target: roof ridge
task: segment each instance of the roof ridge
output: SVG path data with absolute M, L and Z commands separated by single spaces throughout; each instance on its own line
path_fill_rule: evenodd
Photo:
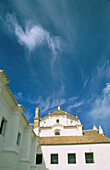
M 79 118 L 69 113 L 67 113 L 67 112 L 60 109 L 61 110 L 56 110 L 51 113 L 48 114 L 42 118 L 41 119 L 41 120 L 46 118 L 47 117 L 51 115 L 58 114 L 59 114 L 62 113 L 60 114 L 64 113 L 66 115 L 74 117 L 75 119 L 79 119 Z M 58 112 L 58 113 L 57 114 L 57 112 Z
M 49 145 L 47 144 L 51 145 L 55 145 L 58 144 L 56 145 L 63 144 L 98 144 L 109 143 L 110 145 L 110 138 L 107 137 L 99 134 L 100 135 L 96 134 L 98 135 L 91 134 L 93 135 L 86 134 L 88 135 L 78 136 L 50 136 L 40 137 L 40 144 L 43 145 Z
M 95 130 L 91 129 L 89 130 L 82 130 L 85 131 L 100 131 L 97 129 Z

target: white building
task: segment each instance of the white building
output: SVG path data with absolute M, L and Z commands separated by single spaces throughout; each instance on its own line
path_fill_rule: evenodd
M 22 105 L 18 104 L 10 90 L 7 85 L 9 83 L 9 79 L 3 70 L 0 70 L 0 170 L 61 170 L 59 169 L 68 170 L 104 170 L 110 170 L 110 139 L 105 136 L 100 125 L 98 130 L 94 124 L 93 130 L 83 130 L 83 126 L 77 116 L 76 117 L 66 112 L 61 110 L 59 105 L 57 110 L 52 113 L 50 113 L 41 119 L 40 118 L 40 112 L 39 108 L 36 108 L 34 122 L 34 126 L 29 124 L 24 114 L 24 109 Z
M 79 170 L 105 170 L 103 169 L 108 170 L 110 169 L 110 139 L 105 136 L 101 127 L 100 125 L 98 131 L 95 125 L 93 126 L 93 130 L 83 130 L 83 126 L 77 116 L 76 117 L 60 109 L 59 105 L 57 110 L 49 114 L 41 119 L 39 117 L 39 112 L 40 112 L 39 108 L 36 108 L 35 116 L 34 121 L 34 130 L 36 134 L 40 136 L 39 145 L 37 149 L 37 157 L 36 161 L 38 170 L 61 170 L 59 169 L 68 170 L 74 170 L 72 169 Z
M 7 76 L 3 70 L 0 70 L 0 170 L 37 170 L 36 163 L 36 149 L 38 138 L 35 134 L 33 130 L 33 126 L 30 125 L 26 118 L 24 114 L 24 110 L 23 106 L 18 104 L 10 90 L 7 85 L 10 82 Z

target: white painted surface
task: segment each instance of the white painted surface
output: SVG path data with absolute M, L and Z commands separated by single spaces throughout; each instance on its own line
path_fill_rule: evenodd
M 14 99 L 11 93 L 6 84 L 8 83 L 5 74 L 0 71 L 0 125 L 1 127 L 1 122 L 4 117 L 6 121 L 7 121 L 5 134 L 4 135 L 0 134 L 0 170 L 37 170 L 35 162 L 36 157 L 36 153 L 37 139 L 38 139 L 33 131 L 33 127 L 31 126 L 27 120 L 24 115 L 24 110 L 22 106 L 18 105 L 18 104 Z M 21 135 L 20 145 L 17 144 L 17 138 L 19 131 Z M 34 149 L 33 147 L 34 145 Z
M 47 118 L 43 119 L 41 119 L 40 124 L 40 136 L 55 136 L 55 133 L 57 130 L 60 131 L 60 136 L 82 136 L 82 126 L 80 121 L 74 117 L 66 115 L 67 114 L 63 115 L 53 115 L 49 114 Z M 57 123 L 57 120 L 59 120 L 59 123 Z
M 41 149 L 40 148 L 38 153 L 43 153 L 43 161 L 42 165 L 37 165 L 38 170 L 61 170 L 59 169 L 66 170 L 74 170 L 72 169 L 79 170 L 110 170 L 110 144 L 92 144 L 88 145 L 46 145 L 41 146 Z M 92 164 L 86 164 L 85 161 L 85 152 L 93 152 L 94 154 L 94 163 Z M 55 165 L 50 164 L 50 154 L 52 154 L 53 153 L 58 153 L 59 157 L 59 164 Z M 68 164 L 68 162 L 67 157 L 68 153 L 76 153 L 76 164 Z M 41 150 L 41 152 L 39 151 Z

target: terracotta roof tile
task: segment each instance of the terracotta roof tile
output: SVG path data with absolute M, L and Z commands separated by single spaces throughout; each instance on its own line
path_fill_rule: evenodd
M 110 143 L 110 139 L 102 134 L 100 134 L 99 135 L 98 130 L 91 130 L 89 131 L 83 131 L 83 136 L 60 136 L 44 137 L 40 137 L 40 141 L 39 141 L 41 145 L 54 145 L 69 144 L 88 144 L 103 143 Z

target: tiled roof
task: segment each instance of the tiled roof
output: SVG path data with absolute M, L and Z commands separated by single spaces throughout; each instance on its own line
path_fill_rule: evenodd
M 24 113 L 25 111 L 24 107 L 20 104 L 19 105 L 15 98 L 13 94 L 7 84 L 8 83 L 10 83 L 10 81 L 7 75 L 4 70 L 0 69 L 0 73 L 3 74 L 5 75 L 3 76 L 5 76 L 7 80 L 6 87 L 14 101 L 17 105 L 22 107 L 23 111 Z
M 104 143 L 110 143 L 110 139 L 102 134 L 99 134 L 98 130 L 91 130 L 87 131 L 83 131 L 83 136 L 60 136 L 44 137 L 40 137 L 40 141 L 39 141 L 41 145 L 61 145 L 65 144 L 63 145 L 68 144 L 89 144 Z
M 0 69 L 0 72 L 6 72 L 4 70 Z
M 76 118 L 74 119 L 78 119 L 78 118 L 62 110 L 57 110 L 47 115 L 40 120 L 42 120 L 52 115 L 66 115 Z
M 7 75 L 4 70 L 0 69 L 0 73 L 2 76 L 3 74 L 6 79 L 8 84 L 9 82 L 10 84 L 10 81 Z

